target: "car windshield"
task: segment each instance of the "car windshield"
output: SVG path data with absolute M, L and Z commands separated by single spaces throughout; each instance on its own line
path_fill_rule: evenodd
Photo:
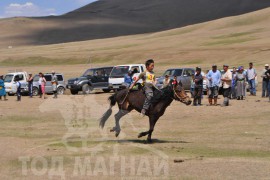
M 83 75 L 84 76 L 92 76 L 94 73 L 93 69 L 88 69 L 88 71 L 87 69 Z
M 129 67 L 130 66 L 116 66 L 118 67 L 114 67 L 111 73 L 111 76 L 122 76 L 128 73 Z
M 6 75 L 4 79 L 4 82 L 10 83 L 12 80 L 14 75 Z
M 36 81 L 34 82 L 39 81 L 39 77 L 40 79 L 39 75 L 35 75 L 33 79 L 33 81 Z
M 165 75 L 172 76 L 181 76 L 182 74 L 182 69 L 172 69 L 165 71 L 166 72 L 162 75 L 165 76 Z

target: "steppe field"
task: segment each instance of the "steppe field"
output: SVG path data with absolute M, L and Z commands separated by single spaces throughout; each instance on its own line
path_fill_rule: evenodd
M 260 98 L 262 78 L 258 77 L 259 83 L 257 96 L 248 96 L 242 101 L 232 100 L 230 107 L 208 107 L 205 95 L 202 107 L 187 106 L 179 102 L 174 101 L 157 123 L 152 136 L 154 140 L 152 144 L 146 143 L 145 138 L 138 139 L 137 134 L 148 129 L 148 121 L 147 117 L 142 118 L 137 112 L 132 112 L 121 120 L 122 131 L 117 139 L 109 129 L 114 126 L 114 118 L 112 114 L 103 130 L 99 128 L 99 119 L 109 106 L 107 99 L 112 93 L 104 93 L 97 91 L 87 95 L 70 95 L 68 91 L 54 100 L 50 94 L 45 100 L 35 97 L 31 99 L 24 95 L 21 102 L 16 102 L 16 97 L 9 96 L 7 101 L 0 101 L 0 120 L 1 124 L 0 137 L 0 179 L 133 179 L 270 179 L 270 104 L 266 98 Z M 42 46 L 29 46 L 6 48 L 0 48 L 0 74 L 5 74 L 10 70 L 19 69 L 34 73 L 55 71 L 64 73 L 66 79 L 80 76 L 86 68 L 131 63 L 143 63 L 147 59 L 152 58 L 156 61 L 155 73 L 160 76 L 168 67 L 192 67 L 201 66 L 204 71 L 210 68 L 212 64 L 216 64 L 221 68 L 224 63 L 234 66 L 244 65 L 246 68 L 251 60 L 259 74 L 266 63 L 270 64 L 270 8 L 235 17 L 231 17 L 178 29 L 162 32 L 98 40 Z M 224 97 L 220 97 L 218 102 L 222 103 Z M 118 111 L 113 107 L 113 115 Z

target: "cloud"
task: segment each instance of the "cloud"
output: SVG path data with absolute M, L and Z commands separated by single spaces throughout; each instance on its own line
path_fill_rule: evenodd
M 51 8 L 47 9 L 42 9 L 38 6 L 34 4 L 31 2 L 26 2 L 25 4 L 13 3 L 10 4 L 6 7 L 5 8 L 4 15 L 2 16 L 6 17 L 23 16 L 42 16 L 55 15 L 56 13 L 55 9 Z

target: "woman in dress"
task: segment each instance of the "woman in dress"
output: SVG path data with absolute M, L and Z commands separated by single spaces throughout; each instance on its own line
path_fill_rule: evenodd
M 3 96 L 5 101 L 7 100 L 6 95 L 5 86 L 3 78 L 3 76 L 0 76 L 0 100 L 2 100 L 2 96 Z
M 242 66 L 241 65 L 238 69 L 238 71 L 235 77 L 236 88 L 236 92 L 237 100 L 241 100 L 239 99 L 243 100 L 243 98 L 245 95 L 245 88 L 246 80 L 246 76 L 243 72 L 244 70 Z
M 42 98 L 45 99 L 45 90 L 46 80 L 43 73 L 40 74 L 41 86 Z

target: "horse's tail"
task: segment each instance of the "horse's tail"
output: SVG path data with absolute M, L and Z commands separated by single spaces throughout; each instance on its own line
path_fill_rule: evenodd
M 100 126 L 102 128 L 104 128 L 106 122 L 111 115 L 112 113 L 112 108 L 116 103 L 116 94 L 113 94 L 113 95 L 108 98 L 108 99 L 110 102 L 110 106 L 108 110 L 104 113 L 100 119 L 99 127 Z

